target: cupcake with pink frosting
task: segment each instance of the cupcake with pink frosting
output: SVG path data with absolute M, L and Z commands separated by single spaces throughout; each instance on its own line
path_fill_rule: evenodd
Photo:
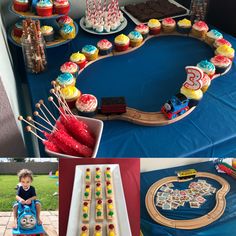
M 192 35 L 198 38 L 202 38 L 204 39 L 209 29 L 208 25 L 203 21 L 198 21 L 194 23 L 192 27 L 192 32 L 191 30 Z
M 143 38 L 143 39 L 147 38 L 147 37 L 149 33 L 149 27 L 147 25 L 143 24 L 140 24 L 135 27 L 135 31 L 140 32 L 138 33 L 142 33 L 141 34 Z
M 162 28 L 164 32 L 169 33 L 174 31 L 176 27 L 176 23 L 174 19 L 170 17 L 163 19 L 162 22 Z
M 60 71 L 63 73 L 67 73 L 67 72 L 72 74 L 76 79 L 78 75 L 79 68 L 77 64 L 73 62 L 66 62 L 60 67 Z
M 111 42 L 106 39 L 104 39 L 100 40 L 97 44 L 97 48 L 99 49 L 99 54 L 102 55 L 107 55 L 111 53 L 112 51 L 113 46 Z
M 214 65 L 216 70 L 216 74 L 221 74 L 225 72 L 230 66 L 232 63 L 232 61 L 228 58 L 224 56 L 220 55 L 218 55 L 214 57 L 210 60 Z
M 226 46 L 232 47 L 231 43 L 225 39 L 223 38 L 219 39 L 216 39 L 213 45 L 216 49 L 217 48 L 223 45 L 227 45 Z
M 90 117 L 94 116 L 96 114 L 98 105 L 97 99 L 94 95 L 90 94 L 82 94 L 77 100 L 75 104 L 76 107 L 78 111 L 79 115 Z

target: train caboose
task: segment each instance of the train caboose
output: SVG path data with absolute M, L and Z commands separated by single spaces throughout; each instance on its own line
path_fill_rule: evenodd
M 17 224 L 17 228 L 13 229 L 12 232 L 13 236 L 17 236 L 28 235 L 35 236 L 39 235 L 40 236 L 44 236 L 45 234 L 45 232 L 41 224 L 40 226 L 37 221 L 36 212 L 35 202 L 33 200 L 31 204 L 32 205 L 22 205 L 20 202 L 18 205 L 18 213 Z
M 169 119 L 173 119 L 180 115 L 184 114 L 185 112 L 189 110 L 189 105 L 188 107 L 189 101 L 189 99 L 184 95 L 180 93 L 179 93 L 174 96 L 170 97 L 172 98 L 166 102 L 161 109 L 161 112 Z
M 106 115 L 113 114 L 121 114 L 126 112 L 126 105 L 125 98 L 123 97 L 105 97 L 101 98 L 101 113 Z

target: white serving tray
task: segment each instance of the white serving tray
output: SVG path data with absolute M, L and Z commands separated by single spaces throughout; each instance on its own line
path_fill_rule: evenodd
M 171 3 L 175 4 L 176 6 L 184 8 L 187 12 L 184 14 L 176 15 L 171 17 L 174 18 L 188 16 L 190 12 L 190 10 L 185 7 L 177 2 L 173 0 L 167 0 Z M 141 22 L 133 16 L 128 12 L 124 9 L 126 8 L 124 7 L 119 8 L 128 16 L 129 16 L 130 19 L 137 25 L 143 23 L 147 24 L 149 22 Z M 160 21 L 164 19 L 165 18 L 162 18 L 157 20 L 161 20 Z
M 105 165 L 80 165 L 76 166 L 76 170 L 75 173 L 73 190 L 70 208 L 69 218 L 67 228 L 67 236 L 80 236 L 80 230 L 82 223 L 82 210 L 81 205 L 82 207 L 83 194 L 85 187 L 85 176 L 86 168 L 90 168 L 92 175 L 92 199 L 90 213 L 90 223 L 89 227 L 90 231 L 90 235 L 93 235 L 93 230 L 95 223 L 95 207 L 94 184 L 94 175 L 96 167 L 100 167 L 103 174 L 106 167 L 110 167 L 112 174 L 112 181 L 114 192 L 114 197 L 116 213 L 116 226 L 118 231 L 117 235 L 122 236 L 132 236 L 129 221 L 126 205 L 125 197 L 124 195 L 122 182 L 119 165 L 117 164 L 109 164 Z M 103 235 L 101 236 L 106 236 L 106 224 L 107 222 L 105 218 L 102 224 L 103 224 Z M 105 191 L 103 186 L 103 202 L 105 199 Z M 104 173 L 101 179 L 104 187 Z M 106 208 L 104 204 L 104 209 Z

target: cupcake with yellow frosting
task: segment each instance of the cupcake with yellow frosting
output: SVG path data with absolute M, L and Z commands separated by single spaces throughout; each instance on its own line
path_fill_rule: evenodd
M 235 52 L 233 48 L 229 46 L 225 45 L 223 45 L 219 47 L 215 50 L 215 55 L 220 55 L 224 56 L 228 58 L 232 61 L 234 58 Z
M 208 25 L 203 21 L 198 21 L 194 23 L 192 27 L 192 32 L 191 30 L 192 35 L 198 38 L 202 38 L 205 39 L 205 37 L 209 29 Z
M 121 34 L 116 37 L 115 38 L 115 47 L 116 51 L 124 51 L 128 50 L 130 44 L 130 40 L 129 37 L 125 36 L 127 35 Z
M 149 34 L 154 35 L 156 35 L 160 33 L 161 31 L 161 22 L 160 24 L 159 20 L 155 19 L 151 19 L 148 21 L 149 33 Z
M 92 61 L 97 59 L 98 58 L 98 54 L 99 50 L 97 49 L 98 48 L 92 45 L 87 45 L 82 48 L 82 52 L 85 56 L 88 61 Z
M 143 40 L 142 34 L 139 32 L 135 31 L 131 31 L 128 36 L 130 40 L 130 46 L 132 47 L 136 47 L 142 44 Z
M 70 61 L 76 63 L 79 67 L 80 70 L 84 68 L 87 62 L 85 55 L 83 53 L 75 52 L 77 53 L 73 53 L 70 57 Z
M 192 26 L 191 21 L 185 18 L 183 19 L 178 21 L 177 24 L 177 31 L 182 34 L 189 34 L 191 30 Z
M 42 33 L 43 37 L 46 42 L 50 42 L 54 41 L 54 32 L 53 27 L 45 25 L 46 26 L 42 26 L 40 29 L 41 33 Z
M 189 99 L 189 106 L 190 108 L 196 106 L 197 106 L 197 105 L 202 98 L 203 97 L 203 93 L 201 89 L 195 90 L 189 89 L 184 86 L 182 86 L 180 92 L 184 95 Z
M 61 97 L 62 95 L 64 99 L 65 99 L 67 103 L 70 108 L 74 108 L 75 107 L 75 103 L 77 99 L 81 96 L 81 92 L 74 86 L 68 86 L 64 88 L 61 88 Z

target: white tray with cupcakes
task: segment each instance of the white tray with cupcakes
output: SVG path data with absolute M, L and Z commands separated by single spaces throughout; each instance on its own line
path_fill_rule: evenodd
M 86 235 L 87 231 L 91 235 L 110 236 L 108 235 L 121 236 L 132 236 L 131 232 L 124 194 L 122 182 L 119 165 L 117 164 L 109 164 L 107 165 L 80 165 L 76 166 L 73 191 L 71 201 L 68 225 L 67 226 L 67 236 L 71 236 Z M 87 206 L 83 207 L 84 199 L 84 190 L 86 187 L 86 172 L 89 168 L 91 172 L 91 200 L 89 200 L 89 209 L 89 221 L 84 219 L 84 211 L 88 210 Z M 95 181 L 96 171 L 99 167 L 101 171 L 101 181 L 102 199 L 96 199 L 95 194 L 96 184 L 99 183 Z M 113 189 L 112 200 L 107 198 L 105 193 L 106 189 L 106 171 L 108 167 L 112 177 L 109 184 L 111 184 Z

